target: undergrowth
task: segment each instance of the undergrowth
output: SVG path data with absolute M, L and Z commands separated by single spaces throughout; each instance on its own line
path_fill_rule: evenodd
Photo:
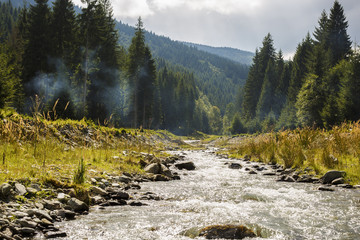
M 235 143 L 230 143 L 228 147 L 231 157 L 242 157 L 248 154 L 254 160 L 265 162 L 278 163 L 288 168 L 292 167 L 303 168 L 310 168 L 318 175 L 324 174 L 327 171 L 332 169 L 345 171 L 347 181 L 353 184 L 360 184 L 360 122 L 346 123 L 339 126 L 335 126 L 331 130 L 317 129 L 308 127 L 300 129 L 291 130 L 287 130 L 279 132 L 273 132 L 256 136 L 252 136 L 244 137 Z

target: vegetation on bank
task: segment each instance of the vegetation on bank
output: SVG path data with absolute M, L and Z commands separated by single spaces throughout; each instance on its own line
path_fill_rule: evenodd
M 169 137 L 175 139 L 176 137 L 165 131 L 158 131 L 127 129 L 119 129 L 97 125 L 85 119 L 80 121 L 70 120 L 52 120 L 39 115 L 32 117 L 27 117 L 18 114 L 13 111 L 1 110 L 0 116 L 0 183 L 12 180 L 22 180 L 26 182 L 34 182 L 45 183 L 54 180 L 63 184 L 83 184 L 84 180 L 96 176 L 100 176 L 106 173 L 119 175 L 126 172 L 132 174 L 143 173 L 141 162 L 149 153 L 159 157 L 166 155 L 161 152 L 166 142 L 167 146 L 174 144 Z
M 332 169 L 346 171 L 346 178 L 349 183 L 356 184 L 360 184 L 360 161 L 359 157 L 360 151 L 360 121 L 352 123 L 344 123 L 329 130 L 307 127 L 300 129 L 282 131 L 250 136 L 242 136 L 219 142 L 221 144 L 228 147 L 226 151 L 232 157 L 240 158 L 246 155 L 250 156 L 252 161 L 259 161 L 269 163 L 277 163 L 289 168 L 299 168 L 312 170 L 316 175 L 320 175 Z

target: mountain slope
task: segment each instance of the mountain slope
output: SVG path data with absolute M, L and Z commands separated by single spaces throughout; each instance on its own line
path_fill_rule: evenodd
M 234 61 L 243 64 L 250 65 L 252 64 L 252 60 L 254 56 L 254 53 L 233 48 L 227 47 L 215 47 L 204 45 L 193 43 L 188 42 L 184 42 L 184 44 L 188 46 L 197 48 L 199 50 L 214 54 Z
M 248 73 L 248 65 L 238 63 L 229 59 L 212 54 L 187 45 L 181 42 L 175 41 L 167 37 L 157 35 L 151 32 L 146 32 L 145 34 L 146 42 L 151 49 L 153 56 L 157 58 L 161 58 L 172 64 L 183 66 L 195 74 L 197 81 L 196 83 L 200 91 L 206 94 L 212 104 L 218 106 L 222 112 L 224 112 L 227 104 L 233 101 L 235 98 L 238 88 L 244 84 Z M 119 30 L 120 44 L 126 48 L 130 45 L 131 39 L 134 34 L 134 28 L 121 22 L 117 22 L 116 28 Z

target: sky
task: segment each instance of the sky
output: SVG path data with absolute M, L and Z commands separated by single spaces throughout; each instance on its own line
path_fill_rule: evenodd
M 318 25 L 318 21 L 323 10 L 329 13 L 335 0 L 208 0 L 112 0 L 114 18 L 130 25 L 135 25 L 137 18 L 141 16 L 146 30 L 168 37 L 174 40 L 184 41 L 208 45 L 216 47 L 231 47 L 253 52 L 262 45 L 262 40 L 269 32 L 272 36 L 276 50 L 282 49 L 285 58 L 290 58 L 296 50 L 297 46 L 309 31 L 310 35 Z M 353 42 L 360 43 L 360 0 L 338 0 L 344 9 L 345 15 L 349 24 L 348 32 Z M 72 0 L 75 4 L 80 5 L 82 0 Z

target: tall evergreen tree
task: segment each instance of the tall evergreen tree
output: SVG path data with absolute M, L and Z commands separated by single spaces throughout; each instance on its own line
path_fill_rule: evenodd
M 50 72 L 50 68 L 48 60 L 51 47 L 51 43 L 49 35 L 50 29 L 50 10 L 47 4 L 48 0 L 35 0 L 35 5 L 31 5 L 29 11 L 28 22 L 25 40 L 26 44 L 23 59 L 23 78 L 26 96 L 27 97 L 33 97 L 35 94 L 46 95 L 47 82 L 47 78 L 46 74 Z M 40 77 L 37 81 L 37 87 L 32 80 L 39 75 Z

